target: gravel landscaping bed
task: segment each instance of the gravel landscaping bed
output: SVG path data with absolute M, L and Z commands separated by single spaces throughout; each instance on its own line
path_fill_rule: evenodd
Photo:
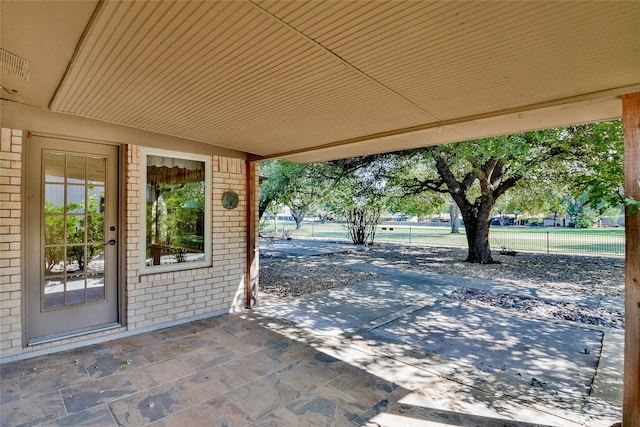
M 379 274 L 328 265 L 327 260 L 353 260 L 375 264 L 407 268 L 413 270 L 489 280 L 528 287 L 554 289 L 601 296 L 624 298 L 624 259 L 616 258 L 519 253 L 515 256 L 493 254 L 498 263 L 489 265 L 469 264 L 465 262 L 466 249 L 411 246 L 380 244 L 364 250 L 355 250 L 350 252 L 297 259 L 290 259 L 262 264 L 260 268 L 261 300 L 266 302 L 311 293 L 381 277 Z M 559 307 L 544 300 L 486 293 L 469 288 L 449 297 L 486 305 L 528 313 L 555 317 L 614 328 L 624 328 L 623 313 L 583 307 L 567 303 Z
M 261 296 L 261 300 L 266 302 L 284 298 L 304 295 L 368 280 L 384 276 L 379 274 L 326 265 L 323 261 L 326 257 L 314 257 L 314 260 L 298 259 L 288 259 L 284 261 L 267 263 L 260 265 L 260 275 L 259 280 Z
M 464 287 L 447 294 L 446 296 L 456 300 L 468 302 L 480 305 L 495 307 L 508 310 L 565 320 L 617 329 L 624 329 L 624 316 L 622 312 L 600 308 L 582 306 L 572 303 L 549 301 L 542 299 L 512 295 Z
M 466 249 L 392 245 L 385 244 L 374 246 L 367 251 L 359 251 L 352 253 L 334 255 L 340 258 L 365 259 L 374 264 L 401 266 L 414 270 L 465 277 L 476 278 L 531 287 L 555 289 L 595 295 L 620 298 L 624 298 L 624 259 L 616 258 L 565 255 L 552 255 L 528 253 L 519 253 L 515 256 L 492 254 L 498 263 L 489 265 L 471 264 L 464 262 L 467 253 Z

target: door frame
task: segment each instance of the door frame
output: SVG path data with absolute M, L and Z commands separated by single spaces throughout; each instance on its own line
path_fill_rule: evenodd
M 21 179 L 22 215 L 21 250 L 22 278 L 21 295 L 22 327 L 22 337 L 23 347 L 30 347 L 80 336 L 86 336 L 112 329 L 120 329 L 126 325 L 126 302 L 125 298 L 126 282 L 126 228 L 126 205 L 121 202 L 126 199 L 126 168 L 128 146 L 110 141 L 69 136 L 37 131 L 25 131 L 23 138 L 23 148 L 22 157 L 23 165 Z M 114 146 L 118 151 L 116 158 L 117 187 L 114 191 L 118 208 L 116 221 L 117 225 L 116 238 L 119 243 L 116 249 L 116 315 L 116 323 L 103 326 L 67 333 L 56 334 L 35 340 L 29 337 L 30 325 L 29 307 L 28 264 L 28 234 L 27 230 L 29 209 L 28 186 L 28 175 L 33 172 L 27 165 L 28 154 L 31 149 L 29 142 L 34 136 L 62 141 L 76 142 Z

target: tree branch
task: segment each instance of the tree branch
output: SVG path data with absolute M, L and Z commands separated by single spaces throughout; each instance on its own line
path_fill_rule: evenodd
M 473 183 L 478 177 L 475 171 L 469 171 L 465 176 L 460 184 L 461 189 L 465 192 L 469 190 L 469 189 L 473 184 Z
M 494 189 L 493 194 L 494 199 L 496 199 L 506 192 L 509 189 L 513 187 L 522 179 L 523 175 L 514 175 L 500 183 L 498 187 Z
M 472 205 L 467 199 L 466 195 L 466 191 L 469 188 L 462 188 L 460 183 L 456 179 L 449 166 L 442 155 L 441 151 L 437 149 L 433 149 L 431 152 L 432 157 L 435 161 L 438 172 L 444 184 L 447 186 L 448 192 L 457 204 L 461 210 L 467 209 L 471 209 Z
M 444 194 L 449 193 L 448 189 L 442 188 L 444 182 L 440 180 L 430 180 L 420 181 L 416 180 L 414 184 L 403 185 L 402 187 L 407 190 L 400 197 L 405 197 L 419 194 L 425 191 L 432 191 Z

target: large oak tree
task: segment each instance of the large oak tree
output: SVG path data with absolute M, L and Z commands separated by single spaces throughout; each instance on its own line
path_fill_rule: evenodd
M 529 192 L 532 199 L 554 187 L 563 186 L 589 195 L 588 201 L 594 206 L 603 201 L 613 203 L 621 201 L 621 194 L 617 191 L 621 187 L 622 143 L 621 127 L 619 122 L 601 123 L 530 132 L 463 142 L 396 153 L 396 166 L 389 171 L 399 189 L 407 195 L 430 191 L 449 194 L 458 206 L 464 221 L 468 246 L 467 262 L 476 263 L 494 263 L 489 242 L 490 223 L 496 202 L 508 191 Z

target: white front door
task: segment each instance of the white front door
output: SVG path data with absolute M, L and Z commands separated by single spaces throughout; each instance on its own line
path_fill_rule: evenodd
M 118 323 L 118 241 L 118 147 L 114 146 L 34 136 L 26 142 L 28 167 L 27 186 L 27 260 L 27 325 L 29 342 L 37 342 L 49 338 L 75 334 Z

